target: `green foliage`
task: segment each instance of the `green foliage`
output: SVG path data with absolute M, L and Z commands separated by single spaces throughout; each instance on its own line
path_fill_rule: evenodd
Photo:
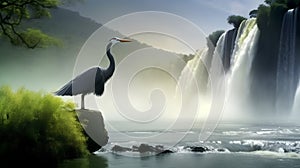
M 218 41 L 220 37 L 225 31 L 223 30 L 219 30 L 217 31 L 216 31 L 212 33 L 208 36 L 208 38 L 213 45 L 216 46 Z
M 277 4 L 281 4 L 285 5 L 290 9 L 294 8 L 299 7 L 300 3 L 300 0 L 265 0 L 265 3 L 270 6 Z
M 51 45 L 62 46 L 62 44 L 61 40 L 55 38 L 47 35 L 43 33 L 39 30 L 37 29 L 33 29 L 29 28 L 25 31 L 20 33 L 21 35 L 28 44 L 32 46 L 35 44 L 38 44 L 40 48 L 41 47 L 47 47 Z M 21 41 L 16 41 L 15 44 L 21 43 Z
M 270 12 L 270 7 L 269 7 L 265 5 L 260 5 L 258 8 L 257 19 L 257 23 L 258 27 L 260 30 L 265 29 L 267 28 L 269 24 Z
M 89 153 L 86 148 L 86 140 L 81 126 L 79 122 L 77 122 L 74 110 L 74 104 L 69 102 L 65 102 L 58 98 L 51 95 L 40 92 L 33 92 L 22 88 L 15 92 L 14 92 L 8 87 L 1 87 L 0 92 L 0 160 L 4 159 L 3 164 L 10 164 L 19 161 L 32 164 L 38 163 L 56 164 L 64 159 L 82 157 Z
M 57 45 L 58 43 L 56 39 L 45 34 L 44 33 L 33 28 L 27 29 L 21 26 L 24 20 L 37 19 L 47 17 L 51 17 L 49 9 L 57 7 L 62 4 L 69 3 L 76 0 L 15 0 L 13 1 L 9 0 L 5 0 L 0 2 L 0 37 L 6 37 L 10 40 L 12 44 L 17 45 L 23 45 L 29 48 L 42 47 L 46 47 L 50 45 Z
M 238 28 L 244 19 L 245 21 L 246 19 L 246 18 L 242 16 L 236 15 L 232 15 L 228 17 L 227 20 L 229 24 L 231 24 L 236 28 Z
M 249 14 L 250 18 L 255 17 L 257 16 L 258 10 L 256 9 L 252 10 L 249 12 Z
M 300 7 L 300 0 L 265 0 L 266 5 L 260 5 L 258 9 L 258 13 L 257 20 L 258 26 L 260 29 L 261 30 L 266 30 L 272 28 L 273 30 L 275 26 L 280 27 L 282 22 L 283 17 L 286 11 L 293 8 Z

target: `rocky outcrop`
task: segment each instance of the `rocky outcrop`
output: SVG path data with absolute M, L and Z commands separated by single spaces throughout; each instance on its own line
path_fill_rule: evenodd
M 78 117 L 79 120 L 84 129 L 86 137 L 87 136 L 88 137 L 87 144 L 88 149 L 91 153 L 96 151 L 100 149 L 100 148 L 108 143 L 108 138 L 109 140 L 108 134 L 105 128 L 103 117 L 100 111 L 91 110 L 85 109 L 79 109 L 81 110 L 76 110 Z
M 139 152 L 141 154 L 146 154 L 150 153 L 157 154 L 163 154 L 174 153 L 173 151 L 168 149 L 164 149 L 164 147 L 160 145 L 153 146 L 146 144 L 141 144 L 138 146 L 133 145 L 131 148 L 125 147 L 124 147 L 117 145 L 113 146 L 111 150 L 114 152 Z
M 192 152 L 198 152 L 202 153 L 210 150 L 206 147 L 196 146 L 187 146 L 183 148 L 186 149 Z
M 132 151 L 132 149 L 130 148 L 124 147 L 117 145 L 115 145 L 111 150 L 114 152 L 125 152 Z

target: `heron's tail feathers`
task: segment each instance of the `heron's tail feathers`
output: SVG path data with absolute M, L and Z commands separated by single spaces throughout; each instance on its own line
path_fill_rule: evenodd
M 72 96 L 73 95 L 72 92 L 72 81 L 69 82 L 62 87 L 62 88 L 55 92 L 54 93 L 54 94 L 62 96 L 67 95 Z

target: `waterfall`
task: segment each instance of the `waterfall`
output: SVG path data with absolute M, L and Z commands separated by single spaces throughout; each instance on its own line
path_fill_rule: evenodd
M 178 85 L 181 85 L 185 92 L 187 92 L 190 94 L 185 93 L 186 95 L 190 95 L 195 92 L 192 90 L 196 88 L 190 88 L 197 85 L 192 85 L 192 82 L 196 81 L 198 86 L 203 89 L 204 86 L 206 86 L 208 76 L 207 71 L 205 66 L 206 64 L 205 62 L 207 59 L 208 48 L 204 48 L 203 50 L 199 51 L 195 54 L 194 58 L 188 61 L 186 65 L 182 71 L 180 76 L 179 78 Z M 177 93 L 179 88 L 177 86 Z
M 237 53 L 239 50 L 241 46 L 244 42 L 244 41 L 252 29 L 256 24 L 256 20 L 255 18 L 252 18 L 245 20 L 240 24 L 237 34 L 234 48 L 232 57 L 231 58 L 231 65 L 234 65 L 236 61 L 236 57 Z
M 299 117 L 300 105 L 300 82 L 297 83 L 299 83 L 296 93 L 295 98 L 293 103 L 293 107 L 292 109 L 293 115 L 291 116 L 295 117 L 294 116 L 298 118 Z
M 232 115 L 237 117 L 231 119 L 238 119 L 242 114 L 258 114 L 252 112 L 259 110 L 255 104 L 250 103 L 261 94 L 254 93 L 250 94 L 252 81 L 251 75 L 259 75 L 257 74 L 253 74 L 253 60 L 257 54 L 260 37 L 260 32 L 256 23 L 256 18 L 251 18 L 242 22 L 238 29 L 232 29 L 222 34 L 219 39 L 215 48 L 208 47 L 197 54 L 193 59 L 188 62 L 181 75 L 180 81 L 188 90 L 193 77 L 196 78 L 200 85 L 205 87 L 209 93 L 213 81 L 209 78 L 212 76 L 221 76 L 225 74 L 225 79 L 226 83 L 224 117 L 230 119 Z M 275 69 L 276 81 L 271 83 L 277 84 L 274 90 L 276 93 L 275 101 L 272 107 L 276 106 L 277 114 L 281 114 L 285 115 L 288 112 L 300 110 L 299 101 L 300 103 L 300 83 L 299 78 L 300 74 L 299 61 L 297 50 L 299 32 L 297 32 L 298 9 L 291 9 L 286 12 L 283 19 L 279 45 L 279 50 L 277 58 L 277 69 Z M 208 95 L 212 98 L 216 95 Z M 203 66 L 205 65 L 210 65 L 207 67 Z M 220 66 L 220 61 L 223 66 Z
M 231 30 L 230 30 L 226 32 L 225 36 L 224 51 L 222 56 L 222 60 L 224 69 L 226 72 L 230 69 L 232 55 L 234 48 L 237 34 L 237 30 L 236 28 Z
M 226 35 L 228 33 L 224 32 L 220 37 L 215 48 L 211 47 L 207 47 L 200 51 L 195 54 L 194 58 L 189 61 L 188 62 L 185 67 L 182 71 L 178 83 L 182 86 L 185 91 L 189 91 L 193 93 L 192 89 L 190 89 L 191 83 L 195 79 L 196 79 L 198 87 L 199 87 L 203 94 L 209 87 L 209 73 L 215 73 L 215 72 L 219 73 L 223 72 L 223 67 L 221 66 L 217 66 L 218 62 L 223 59 L 225 47 Z
M 212 65 L 217 65 L 218 60 L 220 60 L 221 59 L 223 63 L 223 59 L 225 47 L 225 43 L 226 39 L 225 40 L 226 35 L 226 31 L 225 33 L 223 33 L 220 37 L 218 41 L 215 49 L 212 56 L 212 60 L 211 64 L 212 66 L 210 68 L 210 73 L 212 73 L 214 71 L 223 71 L 223 67 L 220 67 L 214 66 Z M 218 68 L 217 70 L 214 68 Z
M 290 111 L 293 105 L 295 93 L 298 85 L 298 78 L 297 65 L 295 65 L 296 57 L 295 51 L 296 45 L 296 34 L 297 16 L 298 8 L 288 10 L 284 16 L 282 25 L 280 41 L 279 51 L 278 55 L 276 91 L 276 106 L 277 114 L 285 114 Z
M 220 60 L 220 55 L 222 55 L 224 47 L 224 33 L 218 42 L 216 48 L 211 43 L 208 38 L 207 47 L 203 49 L 198 51 L 195 55 L 193 59 L 189 60 L 186 65 L 183 69 L 179 78 L 178 83 L 176 90 L 176 96 L 180 97 L 179 96 L 181 90 L 181 97 L 183 102 L 193 102 L 198 99 L 198 104 L 200 105 L 197 112 L 198 114 L 198 119 L 202 119 L 207 118 L 210 110 L 212 101 L 211 96 L 212 92 L 211 91 L 211 79 L 210 72 L 215 74 L 221 71 L 222 66 L 217 66 L 221 64 Z M 215 59 L 218 56 L 219 60 Z M 188 108 L 190 106 L 185 104 Z M 211 68 L 216 67 L 218 68 Z
M 256 19 L 252 18 L 242 22 L 240 28 L 227 31 L 221 35 L 213 52 L 209 52 L 207 48 L 196 54 L 194 58 L 188 62 L 186 66 L 183 70 L 179 82 L 185 87 L 185 91 L 192 90 L 189 88 L 191 85 L 192 77 L 196 78 L 198 82 L 198 86 L 207 86 L 208 93 L 211 93 L 210 88 L 211 83 L 210 78 L 211 75 L 219 76 L 226 73 L 226 79 L 227 84 L 226 88 L 226 99 L 227 105 L 225 110 L 231 113 L 227 116 L 232 116 L 231 112 L 235 110 L 237 106 L 242 107 L 243 106 L 241 100 L 246 100 L 242 102 L 246 102 L 247 93 L 249 90 L 249 85 L 250 71 L 252 63 L 253 58 L 256 53 L 256 46 L 258 39 L 259 35 L 259 31 L 256 25 Z M 227 70 L 219 63 L 227 64 Z M 211 67 L 206 67 L 203 65 L 211 65 Z M 206 60 L 211 60 L 211 62 L 206 62 Z M 212 96 L 218 96 L 217 94 Z
M 236 41 L 235 49 L 232 58 L 232 63 L 231 68 L 227 75 L 227 86 L 226 103 L 225 112 L 231 113 L 239 113 L 247 111 L 250 107 L 248 102 L 250 86 L 250 74 L 252 66 L 252 62 L 256 53 L 257 49 L 258 40 L 259 38 L 260 32 L 256 24 L 256 19 L 249 19 L 242 24 L 239 29 Z

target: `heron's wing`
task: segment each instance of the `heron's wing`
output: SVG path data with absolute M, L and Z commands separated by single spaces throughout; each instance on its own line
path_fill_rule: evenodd
M 100 67 L 93 67 L 89 69 L 88 69 L 82 73 L 77 76 L 72 80 L 66 84 L 57 91 L 54 93 L 57 95 L 68 95 L 73 96 L 71 95 L 86 94 L 91 93 L 95 91 L 95 81 L 97 70 Z
M 53 93 L 56 93 L 54 94 L 58 95 L 62 96 L 67 95 L 71 96 L 72 94 L 72 82 L 70 81 L 57 91 Z
M 99 67 L 93 67 L 85 71 L 77 76 L 72 81 L 72 91 L 73 95 L 82 94 L 86 94 L 91 93 L 95 91 L 95 82 L 97 71 L 98 68 L 99 70 Z

